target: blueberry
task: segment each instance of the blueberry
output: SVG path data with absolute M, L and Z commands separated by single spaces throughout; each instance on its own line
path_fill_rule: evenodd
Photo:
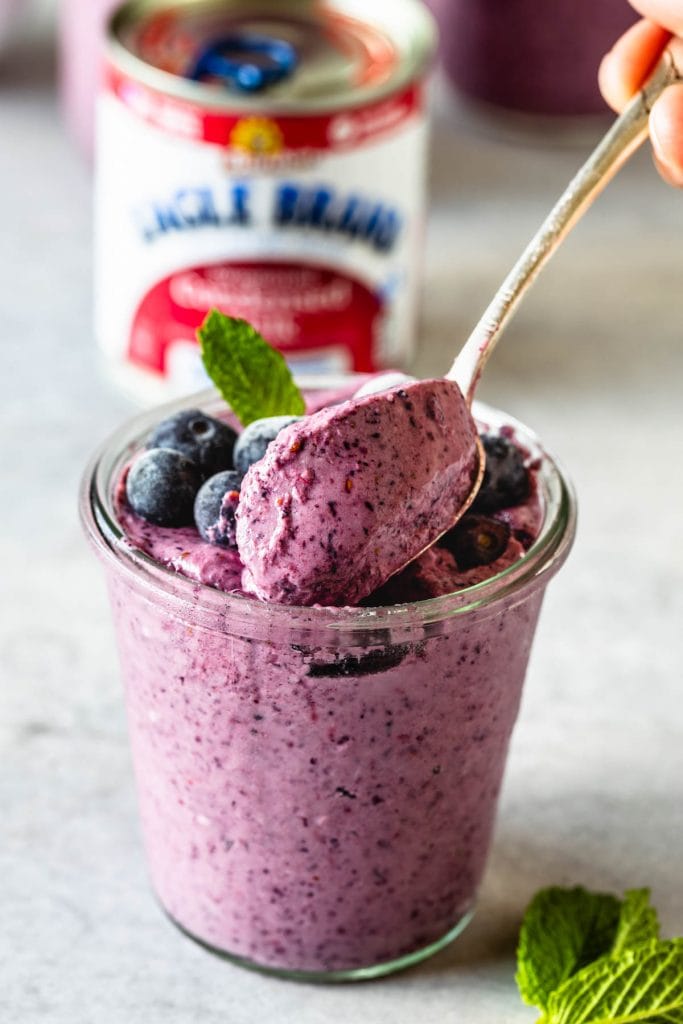
M 465 571 L 474 567 L 487 565 L 493 562 L 505 552 L 512 531 L 508 524 L 483 515 L 468 514 L 440 539 L 439 545 L 448 549 L 453 555 L 460 571 Z
M 179 527 L 192 524 L 194 499 L 201 484 L 202 476 L 197 465 L 178 451 L 160 447 L 142 452 L 131 465 L 126 480 L 126 494 L 130 505 L 135 513 L 150 522 L 160 526 Z
M 237 470 L 244 475 L 250 466 L 261 459 L 264 455 L 269 444 L 283 428 L 301 419 L 301 417 L 291 416 L 275 416 L 256 420 L 246 426 L 237 439 L 234 450 L 234 465 Z
M 223 547 L 236 547 L 235 528 L 235 514 L 239 500 L 241 477 L 236 471 L 229 470 L 221 472 L 209 478 L 198 491 L 194 504 L 194 520 L 201 537 L 208 542 Z
M 521 451 L 509 440 L 505 436 L 481 434 L 481 440 L 485 451 L 486 461 L 484 476 L 480 490 L 471 508 L 473 512 L 486 514 L 518 504 L 528 497 L 530 488 L 528 472 L 524 464 L 524 457 Z
M 331 662 L 321 661 L 312 661 L 308 668 L 308 676 L 315 678 L 333 678 L 356 677 L 371 675 L 386 671 L 399 665 L 414 648 L 414 644 L 402 643 L 372 650 L 358 656 L 352 655 L 341 657 L 335 656 L 335 660 Z
M 169 448 L 181 453 L 198 465 L 204 478 L 233 467 L 233 451 L 237 435 L 230 426 L 195 409 L 189 409 L 179 413 L 160 422 L 154 430 L 147 444 L 147 449 L 160 448 Z

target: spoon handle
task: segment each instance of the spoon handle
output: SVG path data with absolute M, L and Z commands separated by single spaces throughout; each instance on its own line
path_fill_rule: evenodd
M 563 240 L 598 195 L 647 136 L 649 114 L 655 100 L 667 86 L 683 79 L 670 51 L 666 50 L 651 77 L 614 123 L 572 180 L 509 273 L 456 358 L 446 377 L 457 383 L 470 406 L 484 366 L 522 297 Z

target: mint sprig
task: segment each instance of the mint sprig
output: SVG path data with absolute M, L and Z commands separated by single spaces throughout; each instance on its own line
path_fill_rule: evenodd
M 599 957 L 609 952 L 616 936 L 620 913 L 620 901 L 610 894 L 592 893 L 581 887 L 570 889 L 552 887 L 540 891 L 533 899 L 525 915 L 519 937 L 517 982 L 522 998 L 529 1004 L 545 1010 L 552 992 L 579 970 Z
M 212 308 L 197 332 L 203 363 L 214 384 L 244 427 L 256 419 L 278 415 L 302 415 L 305 411 L 305 402 L 281 353 L 271 347 L 253 326 L 244 320 L 230 317 Z
M 543 1024 L 681 1024 L 683 1020 L 683 940 L 657 940 L 623 951 L 620 955 L 600 959 L 577 974 L 551 995 L 546 1015 L 542 1018 Z
M 659 938 L 659 924 L 657 912 L 650 904 L 650 892 L 646 889 L 626 891 L 622 904 L 617 932 L 610 952 L 610 956 L 618 956 L 626 950 Z
M 592 893 L 580 887 L 569 889 L 553 887 L 538 892 L 527 909 L 520 933 L 517 979 L 522 999 L 542 1010 L 541 1024 L 683 1024 L 683 939 L 663 940 L 659 938 L 659 921 L 646 889 L 628 891 L 621 900 L 607 893 Z

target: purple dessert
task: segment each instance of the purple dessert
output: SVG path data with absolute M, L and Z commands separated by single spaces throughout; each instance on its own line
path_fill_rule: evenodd
M 105 562 L 121 657 L 144 838 L 153 887 L 170 917 L 194 939 L 240 962 L 291 976 L 326 978 L 368 977 L 416 961 L 453 939 L 473 911 L 486 860 L 508 746 L 545 585 L 565 559 L 574 533 L 572 496 L 553 461 L 523 427 L 501 427 L 509 420 L 487 409 L 482 414 L 487 432 L 506 439 L 499 473 L 492 467 L 488 487 L 500 490 L 498 505 L 477 510 L 418 559 L 357 607 L 294 607 L 264 602 L 242 592 L 242 562 L 234 546 L 204 541 L 195 527 L 157 525 L 135 515 L 126 496 L 126 473 L 149 437 L 149 421 L 134 424 L 113 439 L 86 482 L 85 525 Z M 515 476 L 505 461 L 512 447 L 518 490 L 515 504 L 501 483 Z M 215 399 L 200 406 L 215 417 L 221 405 Z

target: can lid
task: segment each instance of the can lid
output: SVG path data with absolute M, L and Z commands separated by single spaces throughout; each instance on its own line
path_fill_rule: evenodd
M 231 86 L 245 92 L 254 92 L 265 88 L 287 77 L 293 73 L 298 63 L 297 51 L 289 42 L 268 36 L 247 32 L 239 34 L 235 33 L 209 41 L 200 52 L 194 63 L 188 70 L 186 77 L 199 82 L 204 81 L 220 85 Z
M 436 31 L 429 11 L 417 0 L 312 0 L 132 0 L 116 10 L 109 25 L 109 55 L 116 67 L 138 80 L 169 95 L 213 107 L 246 110 L 267 106 L 271 111 L 298 112 L 341 109 L 383 98 L 422 75 L 435 49 Z

